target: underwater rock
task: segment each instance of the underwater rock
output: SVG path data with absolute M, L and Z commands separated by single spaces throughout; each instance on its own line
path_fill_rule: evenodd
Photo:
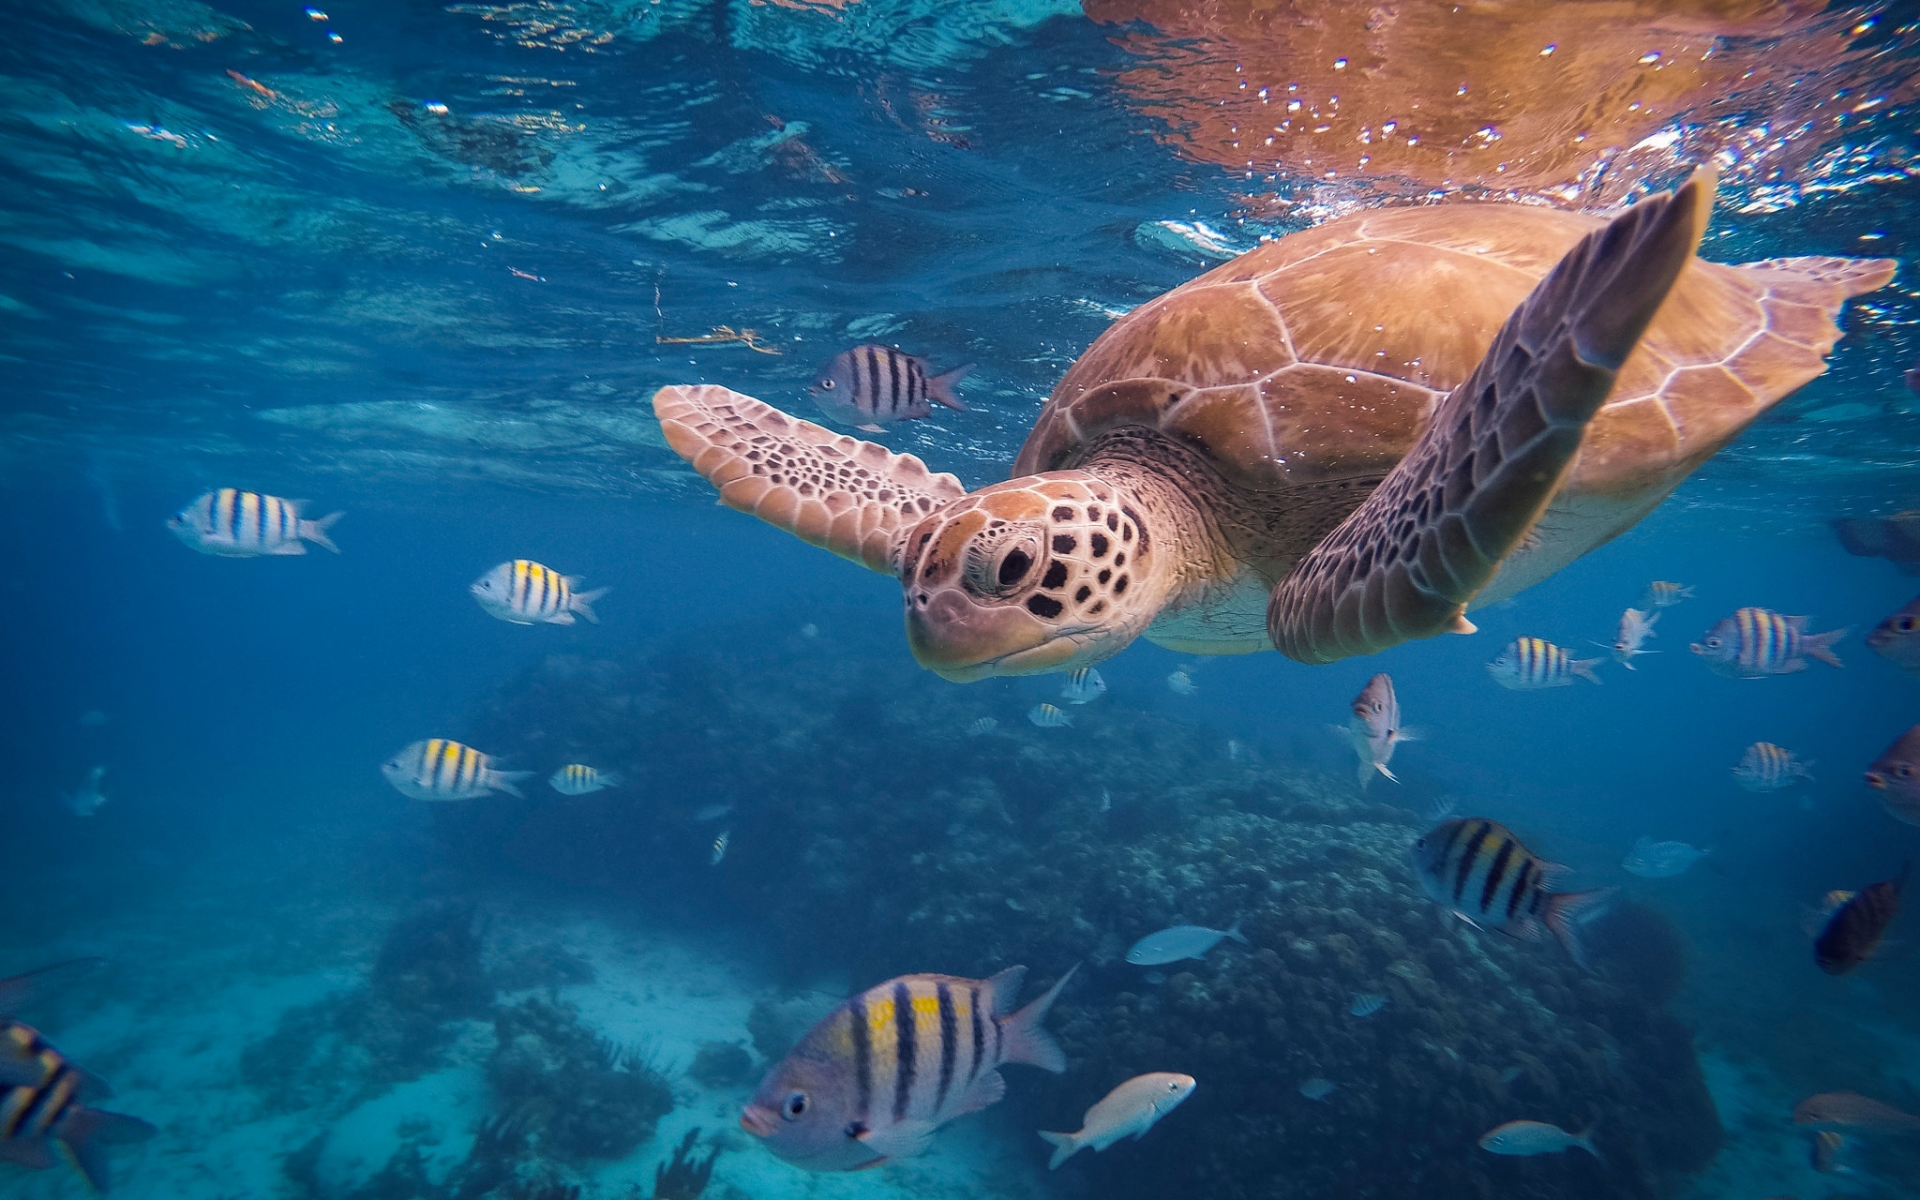
M 663 919 L 742 924 L 768 938 L 796 980 L 834 969 L 860 982 L 912 970 L 980 977 L 1017 962 L 1048 975 L 1087 959 L 1090 978 L 1064 996 L 1053 1024 L 1070 1062 L 1063 1078 L 1022 1076 L 1004 1102 L 1010 1122 L 1053 1129 L 1119 1080 L 1150 1070 L 1186 1071 L 1203 1081 L 1193 1109 L 1142 1146 L 1075 1164 L 1090 1193 L 1117 1200 L 1181 1193 L 1235 1200 L 1377 1195 L 1603 1198 L 1662 1197 L 1715 1153 L 1721 1129 L 1685 1029 L 1664 1009 L 1683 951 L 1655 922 L 1629 918 L 1625 937 L 1648 942 L 1584 973 L 1548 946 L 1516 942 L 1441 919 L 1419 890 L 1406 854 L 1425 824 L 1410 811 L 1352 796 L 1351 777 L 1288 764 L 1276 754 L 1225 759 L 1213 732 L 1118 702 L 1067 731 L 1030 729 L 1009 694 L 994 738 L 968 737 L 983 696 L 915 671 L 891 644 L 847 634 L 831 653 L 758 635 L 781 618 L 760 616 L 748 627 L 703 630 L 674 647 L 558 680 L 539 665 L 506 684 L 471 724 L 485 744 L 522 750 L 534 729 L 579 745 L 672 802 L 594 812 L 548 805 L 449 846 L 476 868 L 509 863 L 639 896 Z M 1182 922 L 1224 927 L 1238 916 L 1251 947 L 1231 946 L 1158 982 L 1118 959 L 1139 936 Z M 1519 1115 L 1577 1130 L 1599 1115 L 1598 1145 L 1607 1158 L 1496 1159 L 1474 1148 L 1481 1134 Z M 761 998 L 748 1021 L 755 1049 L 776 1060 L 806 1024 L 779 999 Z M 696 809 L 731 803 L 732 849 L 723 869 L 709 868 Z M 1389 1005 L 1363 1022 L 1348 1012 L 1354 993 L 1386 994 Z M 1299 1096 L 1298 1081 L 1319 1077 L 1336 1085 L 1320 1103 Z
M 583 1026 L 572 1008 L 535 999 L 499 1009 L 496 1016 L 497 1047 L 487 1066 L 487 1077 L 504 1109 L 523 1115 L 544 1156 L 570 1162 L 619 1157 L 650 1138 L 660 1117 L 673 1109 L 673 1096 L 667 1081 L 641 1053 L 610 1044 Z
M 754 1060 L 752 1054 L 737 1042 L 707 1041 L 699 1046 L 687 1074 L 697 1082 L 708 1087 L 736 1087 L 754 1081 Z
M 470 902 L 437 898 L 423 903 L 394 923 L 379 952 L 369 981 L 374 995 L 399 1010 L 443 1020 L 486 1015 L 493 1001 L 494 989 L 481 962 L 481 945 L 485 924 Z

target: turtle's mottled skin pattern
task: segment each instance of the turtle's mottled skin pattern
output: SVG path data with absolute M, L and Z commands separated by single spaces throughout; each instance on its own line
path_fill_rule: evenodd
M 715 386 L 662 388 L 654 403 L 670 444 L 721 490 L 723 501 L 902 581 L 910 646 L 921 663 L 954 680 L 1071 669 L 1112 656 L 1138 635 L 1190 653 L 1241 653 L 1275 646 L 1304 661 L 1326 661 L 1469 625 L 1464 609 L 1511 595 L 1627 529 L 1757 416 L 1824 370 L 1844 301 L 1891 279 L 1891 261 L 1799 257 L 1729 267 L 1693 257 L 1711 206 L 1712 180 L 1698 179 L 1676 194 L 1643 201 L 1613 221 L 1534 206 L 1462 203 L 1360 213 L 1264 245 L 1131 312 L 1098 338 L 1053 391 L 1005 482 L 967 494 L 953 477 Z

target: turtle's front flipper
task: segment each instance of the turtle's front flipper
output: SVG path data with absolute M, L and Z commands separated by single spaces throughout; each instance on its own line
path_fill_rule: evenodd
M 880 573 L 895 574 L 892 548 L 898 533 L 938 507 L 966 493 L 953 474 L 932 474 L 919 459 L 797 419 L 760 401 L 716 385 L 668 386 L 657 392 L 652 403 L 669 445 L 720 491 L 720 501 Z
M 1453 630 L 1470 632 L 1464 609 L 1538 520 L 1578 453 L 1586 423 L 1606 400 L 1619 370 L 1695 251 L 1708 221 L 1714 189 L 1713 176 L 1702 172 L 1674 194 L 1643 201 L 1578 243 L 1547 275 L 1506 322 L 1472 375 L 1442 401 L 1427 432 L 1369 498 L 1276 584 L 1268 602 L 1268 631 L 1278 649 L 1301 662 L 1325 663 Z

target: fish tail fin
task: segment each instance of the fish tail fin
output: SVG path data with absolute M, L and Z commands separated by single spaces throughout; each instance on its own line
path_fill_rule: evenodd
M 1362 760 L 1357 766 L 1357 781 L 1363 793 L 1367 790 L 1375 774 L 1375 765 L 1369 760 Z
M 584 592 L 577 592 L 571 597 L 570 610 L 597 626 L 600 622 L 591 605 L 612 591 L 612 587 L 603 587 Z
M 491 789 L 504 792 L 515 797 L 524 798 L 524 794 L 517 785 L 520 781 L 533 777 L 534 771 L 511 771 L 491 770 L 489 774 L 488 785 Z
M 1602 684 L 1602 680 L 1595 672 L 1593 668 L 1605 660 L 1599 658 L 1571 660 L 1570 669 L 1573 674 L 1596 684 Z
M 618 788 L 624 786 L 624 776 L 618 772 L 601 772 L 599 777 L 604 786 L 608 788 Z
M 1237 917 L 1223 936 L 1237 941 L 1241 944 L 1249 946 L 1251 944 L 1242 931 L 1240 918 Z
M 143 1141 L 158 1132 L 152 1124 L 134 1117 L 76 1106 L 61 1119 L 56 1136 L 59 1144 L 94 1191 L 105 1193 L 111 1185 L 110 1165 L 104 1146 L 111 1144 Z
M 298 531 L 299 538 L 321 546 L 336 554 L 341 553 L 340 548 L 329 538 L 327 530 L 345 515 L 344 511 L 337 511 L 316 519 L 301 519 Z
M 1033 1065 L 1056 1074 L 1063 1073 L 1067 1067 L 1064 1052 L 1052 1035 L 1043 1027 L 1042 1022 L 1064 988 L 1077 972 L 1078 963 L 1043 994 L 1001 1021 L 1004 1041 L 1003 1061 Z
M 958 397 L 954 390 L 955 386 L 975 369 L 975 364 L 967 364 L 937 376 L 931 377 L 927 380 L 927 390 L 929 398 L 950 409 L 961 412 L 971 411 Z
M 1814 760 L 1809 760 L 1805 762 L 1796 763 L 1794 768 L 1797 775 L 1809 782 L 1816 781 L 1811 769 L 1815 764 Z
M 1595 1126 L 1590 1124 L 1586 1129 L 1574 1136 L 1573 1144 L 1589 1153 L 1602 1163 L 1606 1162 L 1605 1158 L 1591 1141 Z
M 1601 889 L 1550 895 L 1543 919 L 1549 930 L 1576 964 L 1585 969 L 1590 969 L 1580 927 L 1586 921 L 1603 912 L 1617 894 L 1617 888 Z
M 1383 763 L 1370 763 L 1371 770 L 1366 773 L 1366 777 L 1369 781 L 1374 772 L 1397 784 L 1400 783 L 1396 775 Z
M 1830 648 L 1850 632 L 1850 626 L 1824 633 L 1803 636 L 1802 645 L 1807 655 L 1834 667 L 1843 667 L 1843 663 Z
M 1055 1148 L 1048 1164 L 1049 1171 L 1056 1169 L 1081 1148 L 1083 1144 L 1075 1134 L 1039 1131 L 1039 1136 Z

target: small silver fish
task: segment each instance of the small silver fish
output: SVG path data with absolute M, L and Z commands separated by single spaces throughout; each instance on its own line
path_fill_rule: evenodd
M 1486 668 L 1497 682 L 1511 690 L 1530 690 L 1572 685 L 1576 677 L 1598 684 L 1602 682 L 1592 669 L 1601 659 L 1576 659 L 1564 648 L 1536 637 L 1520 637 L 1506 647 Z
M 1694 587 L 1663 580 L 1657 580 L 1650 583 L 1643 594 L 1640 607 L 1645 610 L 1654 610 L 1672 607 L 1694 596 Z
M 1098 1153 L 1125 1137 L 1141 1138 L 1162 1117 L 1179 1105 L 1195 1089 L 1196 1081 L 1189 1075 L 1158 1072 L 1137 1076 L 1122 1083 L 1085 1112 L 1080 1130 L 1074 1133 L 1040 1131 L 1039 1136 L 1055 1148 L 1048 1165 L 1054 1170 L 1080 1150 L 1089 1147 Z
M 1081 667 L 1067 674 L 1060 696 L 1069 704 L 1082 705 L 1098 699 L 1106 693 L 1107 685 L 1098 670 L 1092 667 Z
M 100 788 L 106 768 L 103 764 L 92 767 L 85 782 L 75 792 L 63 794 L 62 799 L 66 808 L 76 816 L 90 817 L 108 802 Z
M 1838 668 L 1844 665 L 1830 647 L 1850 631 L 1843 628 L 1819 634 L 1805 633 L 1806 616 L 1787 616 L 1764 608 L 1746 607 L 1719 621 L 1697 642 L 1689 644 L 1690 651 L 1703 659 L 1713 672 L 1733 678 L 1754 679 L 1805 671 L 1808 656 Z
M 715 866 L 719 865 L 725 858 L 729 847 L 731 833 L 729 829 L 716 836 L 711 846 L 710 865 Z
M 1097 810 L 1098 812 L 1103 814 L 1111 811 L 1112 805 L 1112 797 L 1109 789 L 1103 788 L 1101 794 L 1101 798 Z
M 382 772 L 394 788 L 410 798 L 432 801 L 460 801 L 473 799 L 492 791 L 500 791 L 518 797 L 524 795 L 515 784 L 533 775 L 531 771 L 502 771 L 493 768 L 488 755 L 451 739 L 434 738 L 411 743 L 382 765 Z
M 565 576 L 540 563 L 529 560 L 515 560 L 499 564 L 470 585 L 470 592 L 485 611 L 499 619 L 516 624 L 546 623 L 560 625 L 574 625 L 576 614 L 594 624 L 600 622 L 591 605 L 612 589 L 604 588 L 583 592 L 577 590 L 584 579 L 577 576 Z
M 1390 676 L 1383 672 L 1375 675 L 1351 703 L 1352 715 L 1347 730 L 1358 759 L 1358 780 L 1363 790 L 1378 773 L 1393 782 L 1400 782 L 1388 766 L 1398 744 L 1418 738 L 1402 726 L 1397 696 Z
M 802 637 L 810 640 L 818 637 L 820 632 L 819 626 L 811 621 L 801 626 L 799 632 Z
M 1299 1093 L 1304 1097 L 1315 1102 L 1322 1101 L 1329 1095 L 1336 1090 L 1336 1085 L 1327 1079 L 1316 1077 L 1304 1081 L 1299 1087 Z
M 1634 875 L 1645 878 L 1669 878 L 1683 874 L 1701 858 L 1711 851 L 1696 848 L 1684 842 L 1672 841 L 1654 842 L 1646 836 L 1641 836 L 1623 859 L 1622 868 Z
M 1171 691 L 1180 696 L 1191 696 L 1197 693 L 1198 689 L 1194 681 L 1185 669 L 1177 669 L 1166 676 L 1166 684 Z
M 1635 669 L 1632 660 L 1638 656 L 1659 652 L 1642 649 L 1643 642 L 1654 634 L 1653 627 L 1659 619 L 1659 612 L 1650 613 L 1636 608 L 1627 608 L 1623 613 L 1619 621 L 1616 637 L 1610 646 L 1614 659 L 1630 670 Z
M 1879 623 L 1866 637 L 1866 644 L 1877 654 L 1907 671 L 1920 674 L 1920 597 L 1916 597 L 1905 606 Z
M 1590 1140 L 1591 1130 L 1577 1135 L 1569 1133 L 1554 1124 L 1525 1120 L 1515 1120 L 1502 1125 L 1490 1131 L 1479 1140 L 1478 1146 L 1495 1154 L 1526 1157 L 1561 1152 L 1577 1147 L 1598 1158 L 1602 1157 Z
M 716 803 L 703 806 L 694 813 L 693 820 L 698 823 L 706 823 L 721 819 L 733 812 L 735 806 L 730 803 Z
M 309 541 L 338 554 L 340 549 L 327 537 L 327 530 L 345 514 L 338 512 L 316 519 L 304 519 L 298 511 L 305 502 L 230 488 L 221 488 L 203 493 L 170 518 L 167 526 L 182 542 L 204 554 L 229 557 L 304 555 Z
M 1382 993 L 1356 994 L 1349 1008 L 1350 1015 L 1363 1018 L 1377 1013 L 1388 1004 L 1390 998 Z
M 1132 946 L 1126 956 L 1126 961 L 1135 965 L 1161 965 L 1188 959 L 1201 959 L 1223 939 L 1232 939 L 1244 945 L 1250 945 L 1236 921 L 1229 929 L 1222 931 L 1200 926 L 1186 925 L 1171 927 L 1146 936 Z
M 1812 780 L 1811 763 L 1799 761 L 1792 752 L 1769 742 L 1756 742 L 1745 749 L 1741 763 L 1731 769 L 1736 780 L 1743 789 L 1754 792 L 1770 792 L 1790 787 L 1800 779 Z
M 1053 728 L 1070 727 L 1074 724 L 1072 716 L 1051 703 L 1043 703 L 1033 706 L 1028 712 L 1027 717 L 1031 724 L 1041 728 Z
M 992 733 L 998 728 L 999 723 L 996 718 L 989 716 L 983 716 L 970 723 L 965 731 L 969 737 L 977 737 Z
M 958 398 L 953 388 L 973 369 L 972 363 L 937 376 L 928 376 L 928 360 L 880 345 L 864 344 L 843 352 L 822 368 L 808 390 L 824 414 L 833 419 L 870 432 L 881 432 L 883 425 L 901 420 L 922 419 L 931 416 L 930 401 L 959 412 L 970 411 Z
M 601 772 L 594 768 L 583 764 L 569 764 L 556 770 L 549 780 L 550 786 L 560 793 L 571 796 L 585 795 L 604 789 L 621 787 L 623 778 L 615 772 Z

